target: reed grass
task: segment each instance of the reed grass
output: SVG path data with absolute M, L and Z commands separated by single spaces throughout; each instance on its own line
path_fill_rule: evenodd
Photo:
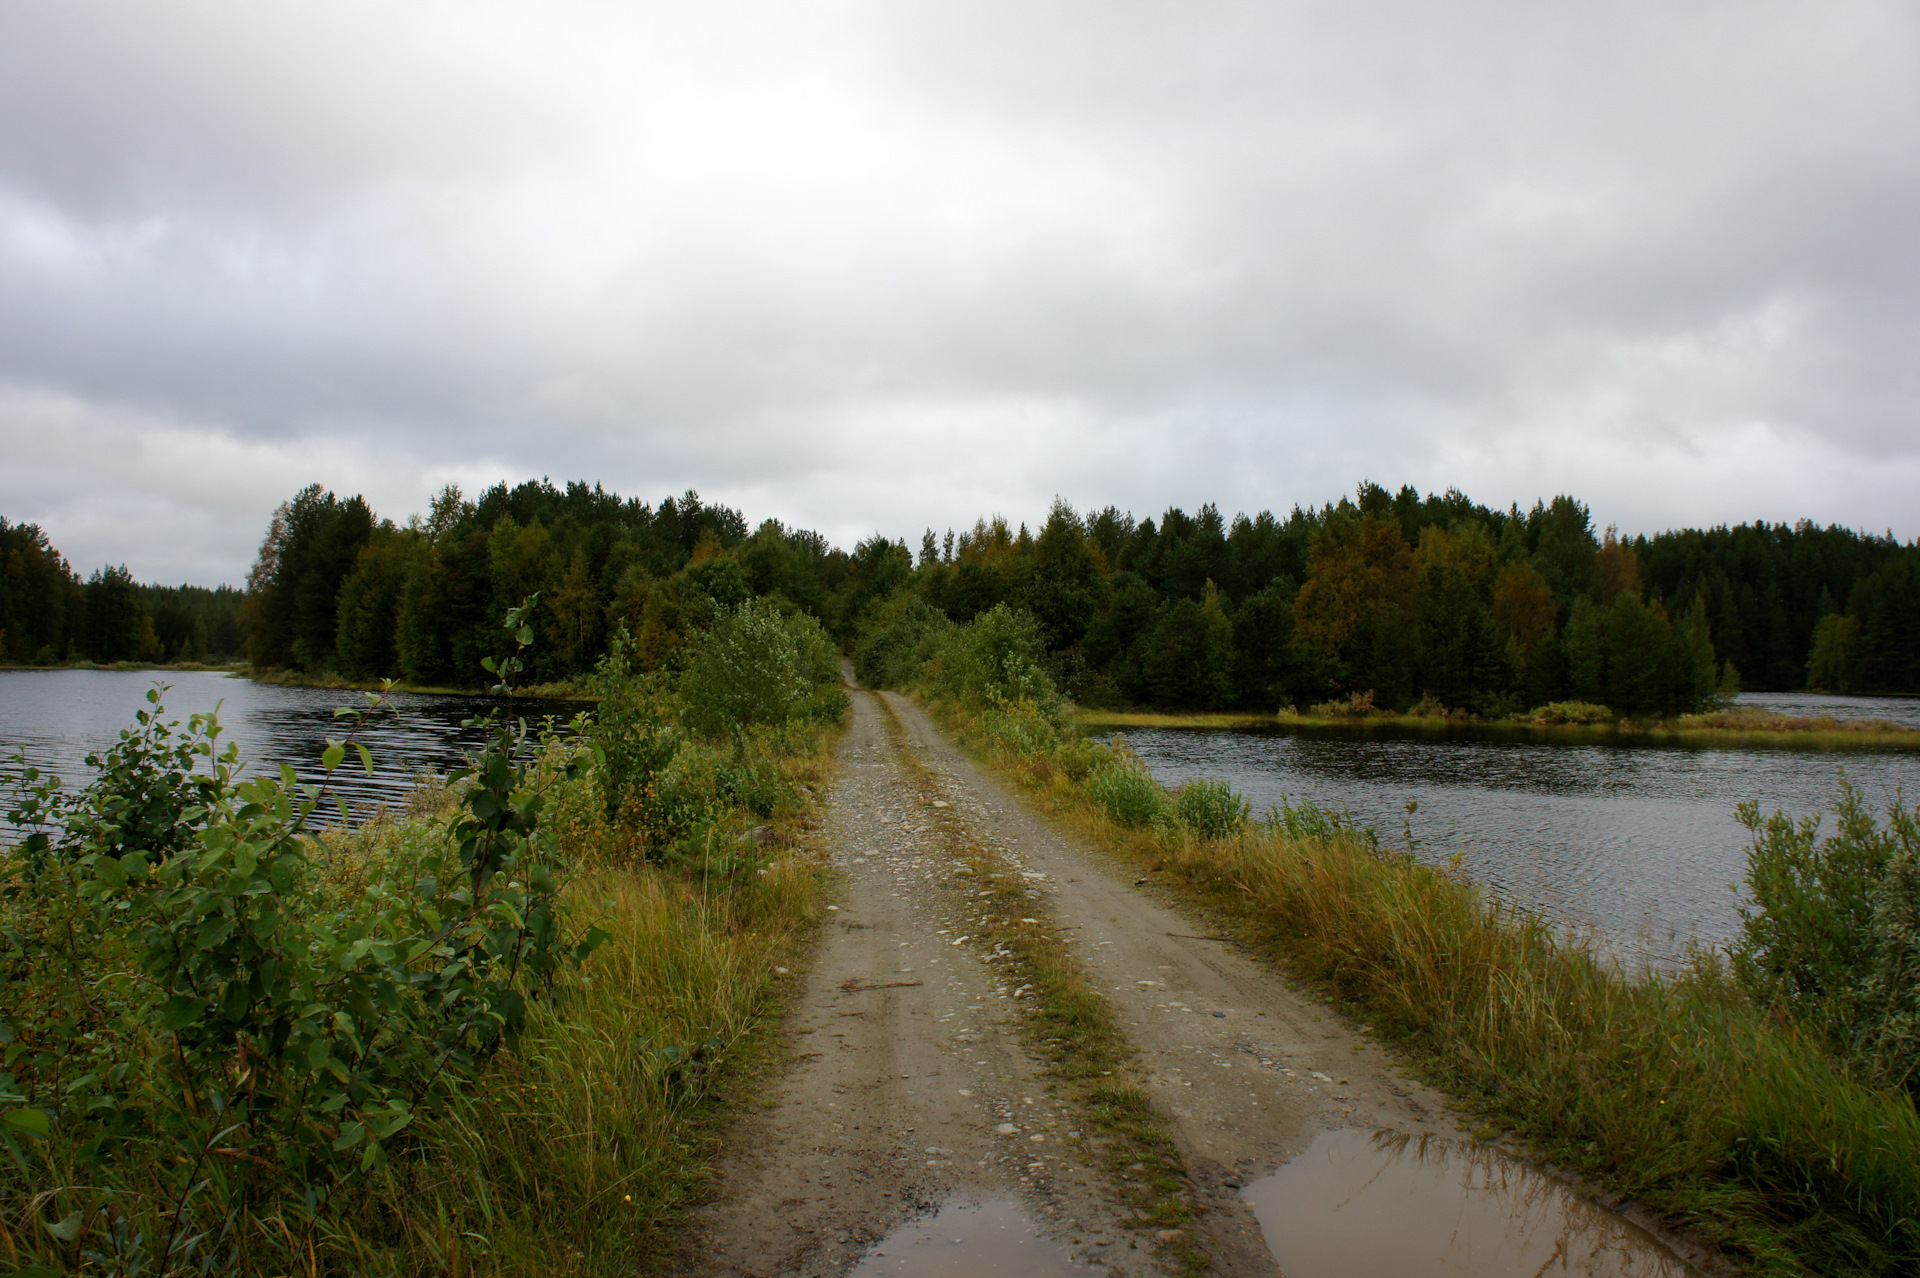
M 1262 824 L 1221 839 L 1200 839 L 1167 824 L 1132 829 L 1115 824 L 1090 794 L 1081 764 L 980 731 L 978 718 L 940 704 L 941 719 L 984 761 L 1023 787 L 1046 810 L 1136 866 L 1153 870 L 1258 949 L 1329 994 L 1404 1048 L 1424 1072 L 1499 1127 L 1508 1127 L 1540 1153 L 1698 1230 L 1760 1273 L 1880 1275 L 1920 1273 L 1920 1119 L 1907 1095 L 1858 1082 L 1816 1042 L 1751 1005 L 1713 954 L 1703 953 L 1682 974 L 1630 976 L 1526 914 L 1491 900 L 1463 878 L 1342 834 L 1301 838 Z

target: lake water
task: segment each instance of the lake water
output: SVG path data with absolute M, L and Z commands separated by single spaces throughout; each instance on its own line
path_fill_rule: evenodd
M 190 713 L 218 710 L 225 740 L 237 741 L 243 759 L 258 767 L 291 763 L 304 781 L 321 780 L 320 758 L 327 738 L 344 736 L 351 724 L 332 715 L 337 706 L 366 704 L 365 693 L 268 685 L 215 672 L 145 672 L 74 670 L 0 670 L 0 753 L 7 771 L 16 769 L 10 758 L 20 751 L 31 765 L 60 776 L 73 789 L 92 775 L 83 760 L 88 753 L 110 747 L 146 705 L 145 693 L 158 682 L 171 685 L 163 700 L 167 719 L 185 721 Z M 375 774 L 369 779 L 354 755 L 336 774 L 335 787 L 356 809 L 399 800 L 422 772 L 445 773 L 460 766 L 465 751 L 481 744 L 480 733 L 460 728 L 461 721 L 489 708 L 493 699 L 398 693 L 388 698 L 395 711 L 372 719 L 358 737 L 374 756 Z M 551 713 L 563 722 L 582 706 L 577 703 L 518 700 L 517 711 L 530 718 Z
M 1404 828 L 1409 821 L 1418 857 L 1436 864 L 1458 855 L 1463 872 L 1501 897 L 1592 940 L 1631 967 L 1672 967 L 1683 959 L 1689 941 L 1715 947 L 1733 937 L 1749 837 L 1734 815 L 1737 803 L 1755 799 L 1764 810 L 1808 814 L 1827 810 L 1842 772 L 1879 807 L 1901 792 L 1920 799 L 1920 753 L 1545 743 L 1462 729 L 1442 735 L 1391 728 L 1281 728 L 1245 730 L 1138 729 L 1125 737 L 1164 785 L 1199 778 L 1224 778 L 1251 801 L 1256 817 L 1286 797 L 1348 812 L 1389 845 L 1405 847 Z M 1920 701 L 1790 694 L 1742 699 L 1787 712 L 1887 718 L 1920 726 Z

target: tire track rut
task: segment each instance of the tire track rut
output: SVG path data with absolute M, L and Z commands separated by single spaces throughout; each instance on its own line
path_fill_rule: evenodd
M 795 1062 L 767 1098 L 768 1108 L 743 1120 L 721 1165 L 715 1193 L 693 1222 L 703 1238 L 697 1272 L 713 1275 L 840 1275 L 899 1224 L 948 1203 L 1010 1198 L 1078 1261 L 1114 1274 L 1164 1273 L 1147 1236 L 1125 1225 L 1129 1210 L 1112 1195 L 1073 1113 L 1049 1094 L 1045 1065 L 1021 1042 L 1018 996 L 996 970 L 994 957 L 962 942 L 968 874 L 948 850 L 938 817 L 901 761 L 873 694 L 857 693 L 825 824 L 834 865 L 845 881 L 787 1024 Z

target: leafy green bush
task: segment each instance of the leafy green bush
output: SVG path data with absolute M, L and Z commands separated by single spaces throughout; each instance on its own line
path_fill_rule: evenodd
M 1822 818 L 1813 815 L 1796 821 L 1780 810 L 1763 820 L 1756 802 L 1741 804 L 1737 816 L 1752 834 L 1745 882 L 1754 907 L 1741 906 L 1741 932 L 1731 949 L 1735 972 L 1743 985 L 1764 1005 L 1780 1004 L 1804 1019 L 1843 1025 L 1851 1022 L 1854 1002 L 1873 964 L 1873 891 L 1884 875 L 1890 851 L 1860 793 L 1843 778 L 1834 808 L 1837 828 L 1831 837 L 1819 839 Z
M 937 690 L 972 705 L 1028 701 L 1057 716 L 1062 700 L 1045 667 L 1046 647 L 1043 630 L 1031 612 L 1001 604 L 975 618 L 972 622 L 943 632 L 935 658 Z
M 624 626 L 614 635 L 608 654 L 599 661 L 591 686 L 599 699 L 592 730 L 596 777 L 610 820 L 624 809 L 643 807 L 653 793 L 656 778 L 666 770 L 684 742 L 684 734 L 672 718 L 667 684 L 662 674 L 639 674 L 632 668 L 631 643 Z
M 812 687 L 802 667 L 802 651 L 793 629 L 769 602 L 750 600 L 724 613 L 713 627 L 691 644 L 677 690 L 683 708 L 682 721 L 694 731 L 711 738 L 754 725 L 781 722 L 799 711 Z
M 1048 754 L 1052 752 L 1059 740 L 1059 728 L 1057 723 L 1039 710 L 1033 703 L 1022 701 L 999 705 L 982 713 L 979 722 L 980 731 L 1022 753 Z
M 1896 803 L 1889 812 L 1890 835 L 1899 845 L 1892 849 L 1874 896 L 1873 963 L 1861 990 L 1861 1027 L 1855 1047 L 1875 1076 L 1920 1095 L 1920 824 L 1913 811 Z
M 1124 826 L 1137 828 L 1151 825 L 1161 816 L 1165 802 L 1163 793 L 1146 766 L 1130 754 L 1117 752 L 1110 763 L 1093 774 L 1089 787 L 1090 793 L 1113 820 Z
M 1822 1031 L 1836 1047 L 1885 1080 L 1912 1087 L 1920 1070 L 1920 883 L 1920 818 L 1896 799 L 1885 825 L 1843 774 L 1833 806 L 1835 833 L 1821 840 L 1821 817 L 1791 818 L 1779 811 L 1763 819 L 1755 802 L 1740 805 L 1739 817 L 1753 835 L 1745 883 L 1754 904 L 1741 907 L 1741 932 L 1730 949 L 1735 975 L 1754 998 Z
M 1224 838 L 1241 830 L 1248 822 L 1250 807 L 1248 801 L 1234 792 L 1225 780 L 1195 779 L 1184 784 L 1175 791 L 1171 808 L 1171 817 L 1196 836 L 1206 839 Z
M 954 628 L 944 612 L 903 591 L 872 606 L 862 625 L 862 638 L 854 655 L 856 674 L 869 687 L 898 687 L 918 680 L 927 661 L 934 656 L 944 635 Z
M 380 1166 L 420 1114 L 441 1110 L 467 1087 L 565 965 L 582 962 L 602 938 L 594 930 L 573 941 L 556 899 L 563 867 L 539 826 L 544 794 L 530 773 L 525 723 L 484 716 L 490 740 L 461 778 L 461 808 L 435 839 L 344 877 L 329 875 L 310 821 L 351 748 L 370 772 L 371 756 L 348 735 L 325 748 L 326 784 L 302 784 L 285 765 L 277 774 L 242 780 L 236 748 L 221 746 L 216 715 L 192 715 L 184 736 L 166 721 L 156 689 L 138 730 L 122 737 L 115 766 L 79 795 L 61 794 L 56 780 L 23 772 L 13 817 L 35 828 L 0 870 L 0 958 L 9 999 L 0 1012 L 8 1072 L 0 1075 L 0 1182 L 15 1203 L 51 1186 L 72 1186 L 32 1201 L 57 1216 L 26 1237 L 28 1262 L 78 1262 L 84 1239 L 117 1272 L 215 1266 L 248 1202 L 299 1203 L 315 1223 L 343 1189 Z M 190 846 L 129 847 L 129 810 L 161 829 L 168 802 Z M 519 651 L 532 641 L 523 606 L 507 622 Z M 489 665 L 507 686 L 521 667 L 518 651 Z
M 831 724 L 841 722 L 850 706 L 850 699 L 843 685 L 838 653 L 830 637 L 818 619 L 807 613 L 795 612 L 785 616 L 784 621 L 795 642 L 800 672 L 809 689 L 792 714 L 795 719 L 814 723 Z

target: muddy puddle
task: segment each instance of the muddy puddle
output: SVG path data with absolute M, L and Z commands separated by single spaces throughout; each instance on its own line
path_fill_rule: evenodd
M 1281 1271 L 1291 1278 L 1529 1278 L 1574 1274 L 1586 1278 L 1681 1278 L 1694 1272 L 1653 1237 L 1616 1214 L 1580 1199 L 1546 1176 L 1484 1147 L 1399 1133 L 1346 1130 L 1323 1133 L 1304 1154 L 1243 1191 Z
M 949 1203 L 935 1215 L 906 1222 L 891 1235 L 874 1245 L 851 1272 L 850 1278 L 961 1278 L 971 1275 L 992 1275 L 996 1278 L 1053 1278 L 1057 1275 L 1083 1276 L 1089 1270 L 1073 1261 L 1067 1247 L 1043 1236 L 1013 1200 L 990 1200 L 973 1203 Z

